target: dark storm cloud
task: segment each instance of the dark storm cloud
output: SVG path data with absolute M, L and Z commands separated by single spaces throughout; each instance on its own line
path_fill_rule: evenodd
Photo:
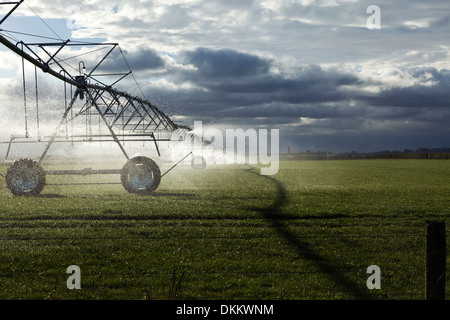
M 384 78 L 362 77 L 359 73 L 349 72 L 334 68 L 325 68 L 315 65 L 295 66 L 287 73 L 273 72 L 274 62 L 260 57 L 230 50 L 211 50 L 199 49 L 192 52 L 192 58 L 186 61 L 198 67 L 193 70 L 182 70 L 172 75 L 177 83 L 183 83 L 188 81 L 195 85 L 195 89 L 186 89 L 178 91 L 176 95 L 167 91 L 153 91 L 157 98 L 163 98 L 168 105 L 179 107 L 169 108 L 170 112 L 187 116 L 186 121 L 203 120 L 205 124 L 226 124 L 245 128 L 252 127 L 280 128 L 285 135 L 284 141 L 294 141 L 294 135 L 301 133 L 298 137 L 309 136 L 308 143 L 324 146 L 334 140 L 341 139 L 339 143 L 327 149 L 335 151 L 345 145 L 350 149 L 370 151 L 369 147 L 376 151 L 383 143 L 383 138 L 387 141 L 398 138 L 397 142 L 389 142 L 390 148 L 413 147 L 426 138 L 416 139 L 421 135 L 437 137 L 437 128 L 443 128 L 450 124 L 450 111 L 449 107 L 450 95 L 450 71 L 428 67 L 392 70 L 388 74 L 400 79 L 406 79 L 406 83 L 383 84 Z M 238 67 L 249 61 L 248 69 L 237 68 L 224 69 L 225 62 L 232 60 Z M 382 88 L 379 92 L 366 91 L 366 87 Z M 410 139 L 414 139 L 410 144 L 403 144 Z M 437 144 L 443 139 L 436 139 Z
M 441 17 L 431 22 L 430 27 L 431 28 L 433 29 L 438 28 L 445 28 L 450 26 L 450 15 L 445 15 L 447 16 Z
M 99 70 L 106 72 L 120 72 L 127 71 L 129 66 L 132 70 L 137 72 L 142 71 L 146 71 L 165 68 L 165 62 L 159 54 L 154 49 L 148 48 L 141 48 L 131 51 L 123 50 L 123 55 L 117 47 L 114 51 L 109 54 L 99 68 Z M 99 62 L 107 52 L 104 51 L 102 56 L 91 57 L 90 65 L 95 66 Z
M 207 87 L 216 91 L 227 92 L 258 93 L 268 93 L 275 94 L 279 93 L 280 98 L 293 101 L 294 99 L 302 102 L 324 100 L 325 97 L 315 94 L 321 92 L 326 96 L 329 91 L 334 91 L 342 85 L 350 85 L 358 83 L 358 78 L 352 74 L 341 72 L 334 70 L 325 70 L 316 65 L 310 65 L 308 66 L 298 67 L 293 76 L 287 77 L 286 75 L 266 74 L 260 74 L 258 78 L 230 80 L 225 83 L 217 84 L 213 82 L 207 83 Z
M 157 86 L 146 86 L 146 95 L 170 115 L 183 116 L 186 125 L 191 125 L 194 119 L 219 125 L 248 127 L 254 126 L 280 128 L 282 144 L 291 143 L 312 149 L 377 151 L 381 148 L 411 148 L 423 146 L 432 147 L 444 142 L 450 127 L 450 75 L 448 69 L 450 15 L 448 11 L 448 0 L 421 1 L 417 0 L 381 1 L 374 3 L 369 0 L 349 1 L 334 1 L 335 6 L 327 6 L 324 1 L 311 1 L 289 0 L 277 2 L 232 0 L 218 2 L 202 1 L 164 6 L 157 15 L 153 15 L 149 5 L 149 15 L 135 16 L 132 21 L 114 22 L 109 33 L 119 32 L 122 38 L 133 41 L 145 31 L 148 42 L 160 47 L 159 52 L 173 48 L 174 65 L 164 65 L 155 52 L 147 57 L 154 57 L 155 63 L 146 62 L 144 54 L 130 52 L 127 56 L 133 69 L 149 71 L 165 67 L 164 82 Z M 368 16 L 366 9 L 373 4 L 381 6 L 381 30 L 370 30 L 365 27 Z
M 151 49 L 140 48 L 139 50 L 129 52 L 125 51 L 124 53 L 127 60 L 131 68 L 134 70 L 157 69 L 165 67 L 165 62 L 155 50 Z
M 73 35 L 107 39 L 111 42 L 120 42 L 123 49 L 130 49 L 126 56 L 147 97 L 164 111 L 189 125 L 196 120 L 231 126 L 262 126 L 279 128 L 284 141 L 290 139 L 314 147 L 327 149 L 327 145 L 349 150 L 370 147 L 374 150 L 399 146 L 414 148 L 444 141 L 441 137 L 450 126 L 450 99 L 449 48 L 450 15 L 448 9 L 448 0 L 421 1 L 417 0 L 381 1 L 361 0 L 309 0 L 255 1 L 251 0 L 166 2 L 160 0 L 129 2 L 85 1 L 80 21 L 82 28 Z M 369 30 L 366 26 L 367 8 L 374 4 L 381 7 L 381 30 Z M 127 70 L 120 55 L 111 55 L 111 61 L 105 64 L 106 71 L 122 71 Z M 39 14 L 47 14 L 54 6 L 42 0 L 36 0 Z M 58 10 L 52 13 L 52 17 L 64 17 L 68 1 L 58 0 Z M 107 14 L 113 6 L 119 8 L 104 18 L 99 19 L 99 12 Z
M 293 119 L 298 119 L 302 117 L 314 119 L 327 119 L 349 118 L 367 116 L 369 112 L 366 108 L 356 108 L 343 104 L 324 105 L 310 104 L 303 105 L 299 104 L 298 105 L 275 102 L 275 103 L 259 105 L 254 107 L 240 108 L 230 108 L 222 112 L 222 116 L 232 118 L 233 115 L 239 113 L 240 117 L 249 119 L 258 118 L 277 119 L 277 121 L 283 118 L 289 121 L 293 122 Z
M 203 111 L 205 113 L 217 111 L 228 113 L 233 112 L 238 116 L 268 112 L 273 115 L 274 111 L 281 116 L 287 111 L 287 116 L 292 116 L 295 108 L 288 105 L 301 105 L 309 103 L 321 103 L 330 102 L 334 103 L 347 100 L 348 96 L 341 88 L 345 86 L 357 86 L 362 83 L 355 75 L 332 68 L 326 70 L 317 65 L 299 66 L 292 69 L 289 75 L 272 72 L 273 64 L 271 60 L 229 49 L 216 50 L 201 48 L 185 53 L 186 63 L 196 66 L 194 70 L 183 70 L 178 73 L 171 73 L 172 80 L 181 84 L 187 82 L 193 83 L 197 87 L 204 88 L 203 92 L 194 91 L 190 92 L 183 91 L 182 95 L 194 105 L 190 110 L 195 113 Z M 255 106 L 278 104 L 268 109 Z M 280 110 L 275 111 L 279 106 Z
M 372 106 L 370 107 L 366 107 L 367 115 L 370 119 L 383 121 L 388 119 L 390 120 L 413 119 L 421 117 L 425 111 L 423 108 L 414 108 L 410 107 L 408 108 L 392 106 Z M 363 109 L 362 107 L 358 109 Z
M 268 72 L 270 65 L 270 61 L 262 59 L 257 56 L 239 52 L 230 49 L 214 50 L 206 48 L 199 48 L 194 51 L 185 52 L 186 62 L 195 66 L 198 70 L 197 74 L 202 77 L 208 78 L 237 77 L 237 78 L 265 74 Z
M 411 71 L 410 76 L 422 81 L 418 84 L 402 88 L 392 88 L 382 91 L 379 95 L 364 99 L 372 105 L 377 105 L 408 108 L 433 109 L 440 108 L 450 108 L 450 71 L 446 70 L 439 71 L 434 68 L 419 68 Z

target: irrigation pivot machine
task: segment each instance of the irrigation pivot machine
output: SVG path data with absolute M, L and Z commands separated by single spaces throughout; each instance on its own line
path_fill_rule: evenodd
M 6 7 L 7 14 L 0 20 L 0 43 L 22 58 L 26 134 L 22 137 L 13 136 L 9 142 L 7 159 L 12 143 L 45 143 L 45 149 L 39 159 L 18 159 L 10 165 L 5 176 L 7 188 L 16 196 L 31 196 L 40 194 L 46 184 L 46 175 L 80 175 L 103 174 L 120 174 L 122 184 L 128 192 L 143 195 L 152 194 L 158 187 L 163 176 L 188 157 L 194 156 L 191 150 L 180 161 L 163 174 L 156 162 L 149 157 L 141 156 L 130 158 L 125 148 L 125 141 L 146 142 L 155 146 L 157 153 L 161 155 L 158 145 L 162 141 L 173 141 L 174 134 L 181 139 L 194 138 L 189 128 L 175 123 L 163 112 L 143 97 L 136 97 L 126 92 L 117 90 L 114 86 L 126 78 L 132 77 L 137 83 L 123 52 L 117 43 L 79 41 L 63 40 L 55 33 L 56 37 L 46 37 L 28 33 L 3 29 L 5 23 L 23 2 L 50 30 L 54 31 L 22 0 L 15 2 L 0 2 L 0 8 Z M 54 142 L 82 143 L 87 141 L 92 142 L 111 142 L 116 144 L 127 160 L 121 169 L 102 169 L 64 170 L 44 171 L 42 164 Z M 65 106 L 53 135 L 39 137 L 39 120 L 37 74 L 38 69 L 64 83 Z M 37 122 L 38 136 L 34 139 L 29 135 L 27 119 L 25 68 L 26 61 L 34 66 L 35 71 Z M 120 57 L 129 69 L 125 72 L 117 74 L 109 64 L 109 72 L 99 73 L 111 57 Z M 86 134 L 74 134 L 73 126 L 80 118 L 86 123 Z M 92 132 L 92 124 L 97 122 L 108 129 L 102 132 Z M 88 59 L 92 65 L 88 72 L 82 57 Z M 104 79 L 116 79 L 106 84 Z M 65 128 L 65 134 L 61 135 L 61 128 Z

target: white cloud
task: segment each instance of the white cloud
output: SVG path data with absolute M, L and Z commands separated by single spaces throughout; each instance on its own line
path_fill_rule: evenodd
M 308 112 L 315 108 L 333 114 L 335 109 L 350 105 L 353 111 L 364 112 L 368 102 L 360 97 L 375 98 L 386 91 L 408 89 L 414 87 L 439 90 L 446 79 L 445 69 L 450 69 L 450 44 L 448 38 L 449 25 L 446 10 L 447 2 L 437 0 L 426 2 L 400 0 L 395 2 L 383 0 L 376 3 L 381 6 L 382 30 L 369 30 L 364 27 L 368 16 L 366 9 L 372 2 L 368 0 L 240 0 L 218 1 L 194 0 L 190 1 L 174 0 L 121 1 L 87 0 L 74 2 L 66 0 L 47 1 L 37 0 L 28 3 L 44 19 L 57 19 L 48 22 L 54 27 L 64 28 L 66 19 L 76 21 L 76 29 L 60 31 L 76 38 L 96 38 L 119 43 L 138 67 L 135 74 L 153 96 L 163 102 L 175 116 L 184 119 L 190 113 L 197 115 L 205 109 L 212 113 L 230 109 L 229 116 L 234 112 L 271 105 L 266 111 L 271 112 L 278 106 L 283 111 L 292 112 L 296 115 L 282 124 L 297 127 L 300 118 L 311 127 L 317 125 L 324 133 L 327 125 L 339 131 L 346 125 L 358 127 L 359 121 L 340 122 L 333 126 L 333 120 L 317 121 L 319 115 L 299 116 L 292 110 L 318 101 Z M 192 51 L 202 48 L 218 52 L 225 49 L 257 57 L 263 61 L 270 61 L 264 73 L 256 73 L 242 77 L 216 77 L 210 72 L 206 78 L 201 69 L 183 61 L 185 52 Z M 0 50 L 3 77 L 13 78 L 20 75 L 19 61 L 12 53 Z M 262 115 L 251 112 L 258 124 L 264 121 L 276 123 L 281 117 Z M 377 129 L 384 127 L 378 120 L 366 119 L 365 125 Z M 19 11 L 31 17 L 33 13 L 23 5 Z M 154 63 L 138 63 L 146 57 L 152 57 Z M 391 121 L 390 127 L 401 124 L 403 120 Z M 176 110 L 178 103 L 184 103 L 182 112 Z M 224 76 L 224 66 L 220 66 L 217 70 Z M 420 73 L 411 71 L 418 68 L 426 70 Z M 316 92 L 317 87 L 324 91 L 320 94 Z M 307 76 L 313 85 L 309 87 Z M 439 119 L 428 115 L 427 119 Z M 326 118 L 322 111 L 319 117 Z M 93 53 L 92 58 L 100 59 Z M 170 93 L 168 98 L 161 97 Z
M 415 29 L 422 28 L 426 28 L 430 27 L 432 20 L 431 18 L 427 19 L 412 21 L 407 21 L 403 22 L 403 25 L 410 28 Z

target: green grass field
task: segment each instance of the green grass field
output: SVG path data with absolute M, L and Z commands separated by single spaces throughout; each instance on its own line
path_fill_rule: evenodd
M 48 185 L 39 197 L 14 197 L 6 188 L 2 177 L 0 191 L 0 299 L 296 299 L 423 299 L 425 288 L 425 220 L 448 220 L 450 215 L 450 162 L 443 160 L 349 160 L 345 161 L 318 161 L 282 162 L 276 176 L 261 176 L 258 169 L 247 166 L 227 166 L 196 170 L 179 167 L 165 176 L 155 196 L 139 196 L 128 194 L 121 185 L 100 185 L 74 186 Z M 382 290 L 368 290 L 366 267 L 376 264 L 381 268 Z M 81 290 L 68 290 L 66 268 L 77 264 L 81 270 Z M 67 182 L 97 182 L 99 178 L 48 177 L 47 182 L 52 185 Z M 0 167 L 0 173 L 5 174 L 7 165 Z M 118 182 L 120 177 L 109 177 Z

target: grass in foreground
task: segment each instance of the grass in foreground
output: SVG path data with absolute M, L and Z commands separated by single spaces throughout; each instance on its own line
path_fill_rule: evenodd
M 332 161 L 281 162 L 279 174 L 272 177 L 259 176 L 259 170 L 245 166 L 219 167 L 200 170 L 177 168 L 162 179 L 161 185 L 154 196 L 144 197 L 128 194 L 121 185 L 47 186 L 38 198 L 13 197 L 3 184 L 0 188 L 0 299 L 284 299 L 410 299 L 424 299 L 425 219 L 448 221 L 450 196 L 450 162 L 435 160 L 350 160 Z M 366 288 L 366 268 L 374 263 L 382 270 L 382 290 L 371 291 Z M 72 291 L 66 288 L 66 267 L 74 264 L 81 268 L 83 289 Z M 67 183 L 67 178 L 49 177 L 49 184 Z M 97 182 L 98 176 L 81 179 L 73 178 L 72 182 Z M 7 167 L 0 167 L 3 175 Z

